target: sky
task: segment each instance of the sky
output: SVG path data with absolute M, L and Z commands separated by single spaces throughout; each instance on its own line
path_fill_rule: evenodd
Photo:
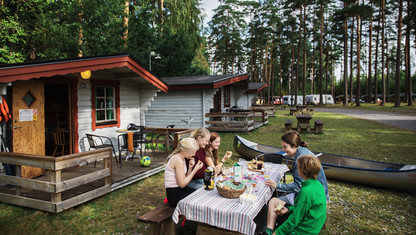
M 206 27 L 208 23 L 211 19 L 214 13 L 213 10 L 219 6 L 219 4 L 218 0 L 202 0 L 201 3 L 201 9 L 202 7 L 205 11 L 205 16 L 206 14 L 204 21 L 204 26 Z

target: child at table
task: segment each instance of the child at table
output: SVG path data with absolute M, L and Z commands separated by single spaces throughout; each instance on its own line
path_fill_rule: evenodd
M 195 162 L 192 158 L 195 154 L 199 147 L 195 139 L 193 138 L 185 138 L 180 141 L 178 146 L 168 158 L 168 161 L 166 165 L 165 170 L 164 180 L 168 202 L 172 206 L 176 207 L 177 203 L 184 198 L 193 192 L 195 190 L 188 187 L 187 186 L 198 170 L 199 170 L 203 167 L 204 163 L 198 160 L 195 166 Z M 189 170 L 186 164 L 185 159 L 191 159 L 189 163 Z
M 215 174 L 217 175 L 221 170 L 225 161 L 231 157 L 232 153 L 233 152 L 227 151 L 227 152 L 219 162 L 218 157 L 218 150 L 221 143 L 221 139 L 218 133 L 216 132 L 211 132 L 210 135 L 210 139 L 208 144 L 205 149 L 206 157 L 206 158 L 205 162 L 207 167 L 211 167 L 210 166 L 214 169 L 215 169 Z
M 196 173 L 191 181 L 188 186 L 189 188 L 198 189 L 202 187 L 203 187 L 203 180 L 205 172 L 206 166 L 206 159 L 205 148 L 210 138 L 210 132 L 205 128 L 200 128 L 192 132 L 191 138 L 193 138 L 197 141 L 199 148 L 196 152 L 193 158 L 194 158 L 195 162 L 200 161 L 203 163 L 203 167 L 196 172 L 198 173 Z M 189 160 L 185 160 L 188 162 L 189 164 Z
M 300 234 L 318 234 L 324 225 L 326 218 L 326 197 L 324 187 L 317 179 L 321 166 L 319 159 L 312 155 L 303 155 L 297 159 L 298 166 L 297 170 L 299 175 L 306 181 L 301 182 L 302 186 L 301 190 L 296 197 L 294 206 L 286 207 L 281 207 L 281 209 L 276 209 L 280 201 L 271 199 L 269 205 L 266 234 L 287 234 L 291 233 Z M 273 232 L 276 223 L 277 217 L 285 214 L 289 214 L 288 219 Z

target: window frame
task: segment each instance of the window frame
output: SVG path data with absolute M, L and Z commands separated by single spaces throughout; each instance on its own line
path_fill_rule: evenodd
M 92 119 L 92 130 L 94 131 L 97 129 L 105 128 L 110 127 L 120 127 L 120 85 L 119 81 L 101 80 L 91 80 L 91 93 Z M 114 91 L 114 95 L 115 101 L 114 103 L 115 107 L 114 106 L 115 112 L 115 120 L 101 122 L 97 122 L 96 117 L 96 113 L 97 111 L 95 106 L 96 102 L 96 87 L 101 87 L 99 86 L 109 87 L 113 87 Z
M 230 86 L 225 86 L 224 88 L 223 86 L 223 91 L 224 89 L 223 93 L 224 107 L 230 107 L 231 105 L 230 99 L 231 95 L 231 91 Z M 228 92 L 228 96 L 227 98 L 227 94 Z

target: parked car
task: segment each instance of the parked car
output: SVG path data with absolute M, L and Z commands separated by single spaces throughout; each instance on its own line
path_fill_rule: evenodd
M 361 99 L 360 98 L 360 103 L 365 103 L 365 101 Z M 353 98 L 353 103 L 355 103 L 355 98 Z

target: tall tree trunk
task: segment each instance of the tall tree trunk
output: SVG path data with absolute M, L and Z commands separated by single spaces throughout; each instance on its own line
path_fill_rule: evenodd
M 385 14 L 384 10 L 385 0 L 382 0 L 381 3 L 382 24 L 382 52 L 382 63 L 381 61 L 382 67 L 381 71 L 382 73 L 382 100 L 380 105 L 383 106 L 385 105 L 385 91 L 385 75 L 384 70 L 385 66 L 384 62 L 385 58 L 385 31 L 384 33 L 385 25 Z
M 390 68 L 388 54 L 389 56 L 388 43 L 388 38 L 386 41 L 386 56 L 387 54 L 386 63 L 386 90 L 387 94 L 386 98 L 387 102 L 391 102 L 390 97 Z
M 161 27 L 161 31 L 163 31 L 164 21 L 163 11 L 164 7 L 163 4 L 164 6 L 164 0 L 159 0 L 159 18 Z
M 344 106 L 347 106 L 348 104 L 348 14 L 345 14 L 344 23 Z M 347 7 L 347 4 L 344 0 L 344 9 L 348 8 Z
M 377 77 L 378 79 L 378 55 L 379 41 L 380 27 L 381 13 L 381 9 L 379 9 L 378 22 L 376 41 L 375 61 L 374 81 L 374 103 L 377 104 L 378 86 Z
M 295 73 L 294 72 L 295 54 L 295 48 L 293 42 L 291 45 L 291 73 L 289 81 L 289 94 L 291 98 L 293 94 L 293 88 L 292 90 L 293 82 L 293 78 Z M 292 36 L 293 36 L 292 40 L 294 40 L 294 27 L 292 27 Z
M 304 18 L 303 31 L 304 35 L 303 44 L 303 62 L 304 60 L 303 69 L 303 89 L 302 87 L 303 93 L 303 99 L 302 104 L 305 105 L 306 99 L 306 84 L 307 66 L 307 60 L 306 43 L 306 33 L 307 35 L 306 28 L 306 5 L 304 5 Z
M 294 89 L 295 97 L 294 95 L 295 100 L 294 101 L 294 105 L 298 104 L 297 103 L 298 88 L 299 78 L 299 70 L 301 58 L 300 54 L 301 52 L 301 48 L 302 32 L 302 21 L 303 23 L 302 16 L 302 4 L 300 7 L 299 21 L 300 25 L 299 30 L 299 37 L 298 50 L 296 74 L 296 77 Z
M 127 47 L 128 37 L 128 30 L 129 12 L 129 7 L 130 3 L 129 1 L 125 1 L 125 5 L 123 13 L 124 13 L 123 22 L 123 26 L 124 30 L 123 34 L 124 46 Z
M 398 34 L 397 39 L 397 47 L 396 62 L 395 81 L 396 81 L 395 88 L 395 103 L 394 107 L 400 107 L 400 69 L 401 61 L 400 63 L 401 54 L 401 50 L 402 26 L 402 14 L 403 4 L 403 0 L 400 0 L 399 8 L 398 25 L 397 30 Z
M 349 102 L 352 103 L 353 103 L 353 70 L 354 72 L 353 64 L 353 60 L 354 56 L 353 51 L 354 31 L 354 22 L 355 18 L 353 16 L 352 18 L 352 24 L 351 29 L 350 48 L 350 91 Z
M 361 67 L 360 63 L 361 55 L 361 26 L 362 28 L 361 18 L 359 14 L 357 16 L 357 69 L 356 88 L 356 93 L 355 100 L 356 106 L 360 106 L 360 73 Z M 358 0 L 358 6 L 360 3 L 360 1 Z
M 408 21 L 406 29 L 406 43 L 405 41 L 406 49 L 406 54 L 405 52 L 406 58 L 406 70 L 407 90 L 407 96 L 408 106 L 412 106 L 413 105 L 412 88 L 411 73 L 410 54 L 410 33 L 411 27 L 409 21 Z M 410 14 L 410 1 L 408 0 L 407 3 L 407 15 L 409 18 Z
M 321 1 L 320 8 L 320 30 L 319 49 L 319 105 L 323 105 L 323 91 L 322 87 L 323 65 L 322 59 L 323 51 L 323 1 Z
M 77 1 L 79 2 L 81 10 L 82 11 L 78 13 L 78 22 L 79 26 L 78 33 L 78 57 L 83 57 L 83 53 L 84 54 L 82 50 L 83 40 L 83 29 L 82 25 L 83 19 L 83 9 L 82 0 Z
M 368 56 L 368 74 L 366 90 L 366 102 L 369 103 L 371 102 L 371 96 L 372 90 L 371 92 L 372 80 L 372 40 L 373 22 L 373 18 L 371 15 L 370 19 L 369 32 L 369 37 Z M 375 53 L 377 54 L 377 49 Z
M 326 51 L 326 58 L 325 71 L 326 83 L 325 90 L 325 94 L 328 94 L 328 82 L 331 80 L 331 93 L 333 96 L 333 85 L 332 81 L 330 78 L 332 74 L 329 70 L 329 48 L 330 46 L 328 41 L 327 40 Z

